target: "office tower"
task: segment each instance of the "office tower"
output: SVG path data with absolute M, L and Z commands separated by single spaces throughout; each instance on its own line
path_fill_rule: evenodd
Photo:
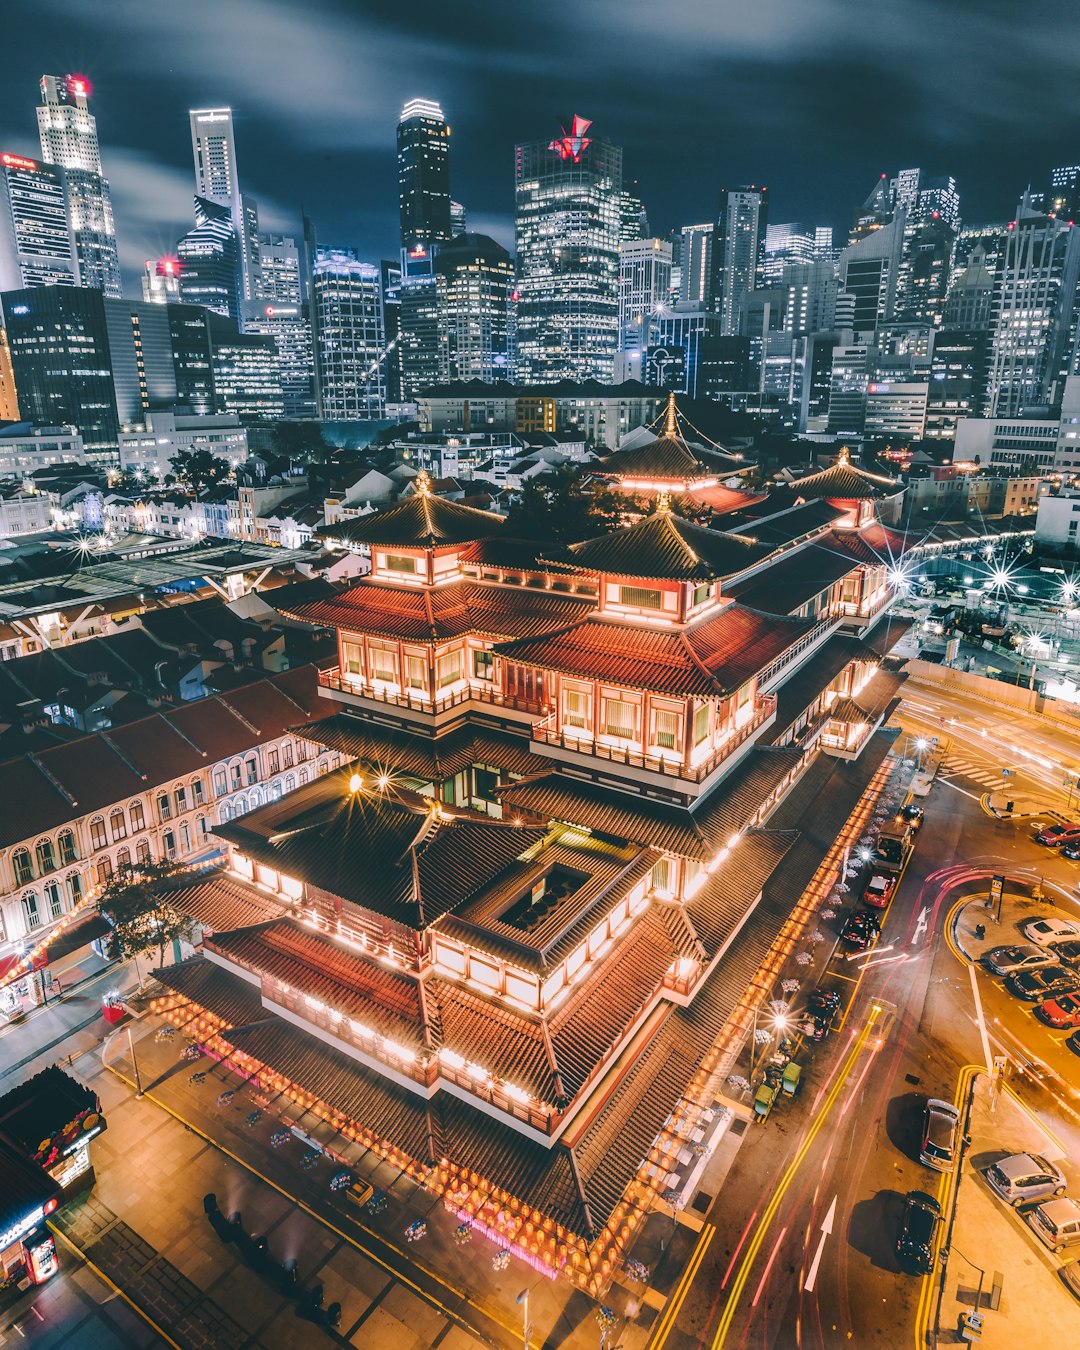
M 960 227 L 960 202 L 955 180 L 950 176 L 922 177 L 913 215 L 919 218 L 941 220 L 954 231 Z
M 815 233 L 800 223 L 799 222 L 768 224 L 764 236 L 762 277 L 764 285 L 773 285 L 781 279 L 784 267 L 791 263 L 811 263 L 818 257 Z
M 630 242 L 648 238 L 650 234 L 647 214 L 638 191 L 638 183 L 634 182 L 622 191 L 619 196 L 620 242 Z
M 467 219 L 465 205 L 452 200 L 450 207 L 451 237 L 455 238 L 467 232 Z
M 887 221 L 841 250 L 838 265 L 841 294 L 850 297 L 851 313 L 844 316 L 843 323 L 859 332 L 872 332 L 878 325 L 892 319 L 898 278 L 903 252 L 906 211 L 901 208 Z M 837 312 L 837 324 L 841 324 L 841 314 Z
M 237 298 L 250 299 L 258 297 L 259 246 L 257 204 L 241 192 L 237 166 L 232 111 L 228 108 L 192 110 L 189 114 L 197 197 L 228 208 L 237 238 L 237 266 L 240 272 Z
M 91 461 L 115 460 L 118 433 L 122 425 L 140 423 L 147 410 L 184 403 L 193 385 L 190 368 L 197 363 L 201 380 L 210 379 L 210 352 L 205 340 L 206 311 L 194 307 L 120 300 L 103 296 L 101 290 L 63 285 L 9 291 L 0 296 L 10 344 L 12 366 L 22 416 L 45 425 L 74 425 L 82 436 Z M 197 350 L 194 334 L 188 334 L 186 347 L 176 339 L 186 324 L 201 331 Z
M 1025 409 L 1044 406 L 1059 400 L 1076 318 L 1078 276 L 1080 272 L 1080 230 L 1069 227 L 1068 223 L 1033 210 L 1027 193 L 1018 207 L 1017 219 L 1009 225 L 995 284 L 992 319 L 993 335 L 987 394 L 987 415 L 994 417 L 1017 416 Z
M 681 277 L 679 300 L 684 305 L 708 307 L 711 301 L 713 236 L 715 228 L 712 223 L 683 226 L 681 232 Z
M 63 169 L 5 152 L 0 154 L 0 289 L 58 285 L 79 286 L 79 270 L 75 242 L 69 218 L 66 176 Z
M 397 147 L 401 244 L 403 249 L 424 248 L 452 238 L 449 154 L 450 130 L 439 103 L 424 99 L 412 99 L 403 106 L 397 129 Z
M 516 215 L 516 248 L 518 275 L 517 340 L 517 377 L 520 384 L 548 383 L 562 379 L 612 381 L 618 342 L 618 293 L 622 148 L 587 135 L 592 123 L 575 115 L 570 130 L 554 140 L 518 144 L 515 153 Z
M 936 209 L 927 212 L 920 205 L 915 216 L 907 216 L 905 220 L 894 303 L 894 318 L 907 322 L 928 322 L 936 326 L 941 324 L 950 278 L 950 266 L 956 239 L 955 226 Z
M 804 334 L 833 328 L 836 322 L 836 308 L 839 285 L 832 260 L 821 260 L 808 263 L 790 263 L 784 266 L 776 285 L 786 291 L 783 307 L 783 329 L 792 334 Z
M 893 210 L 903 207 L 911 214 L 916 206 L 922 182 L 922 170 L 918 168 L 900 170 L 891 181 L 890 188 Z
M 176 383 L 176 406 L 191 414 L 208 415 L 217 411 L 213 374 L 213 352 L 210 333 L 211 312 L 199 306 L 169 303 L 165 308 L 168 325 Z
M 513 379 L 513 361 L 511 316 L 514 285 L 514 263 L 507 250 L 487 235 L 465 233 L 441 247 L 435 263 L 439 342 L 443 381 L 478 380 L 488 383 Z
M 1060 218 L 1072 221 L 1080 220 L 1080 165 L 1055 167 L 1051 172 L 1050 189 L 1047 195 L 1047 206 L 1048 212 Z
M 6 329 L 0 324 L 0 423 L 7 421 L 19 421 L 18 401 L 11 359 L 9 341 Z
M 646 350 L 650 344 L 657 313 L 666 306 L 669 293 L 672 253 L 671 244 L 658 238 L 624 242 L 620 249 L 619 304 L 619 349 L 626 359 L 621 372 L 625 378 L 641 379 Z
M 383 318 L 386 349 L 385 369 L 386 373 L 386 394 L 388 405 L 401 403 L 400 334 L 400 289 L 402 269 L 400 263 L 384 260 L 380 264 L 380 282 L 383 300 Z
M 299 305 L 303 299 L 301 278 L 302 274 L 300 252 L 297 242 L 294 238 L 278 234 L 263 233 L 259 237 L 259 288 L 258 299 L 285 304 Z
M 833 230 L 831 226 L 817 226 L 814 233 L 815 260 L 835 262 L 837 254 L 833 240 Z
M 385 350 L 380 269 L 360 260 L 356 250 L 326 248 L 315 245 L 312 235 L 308 235 L 310 264 L 309 288 L 319 417 L 325 420 L 355 421 L 383 417 L 385 409 Z
M 984 407 L 991 341 L 988 326 L 971 328 L 942 328 L 934 337 L 926 407 L 925 437 L 933 439 L 954 439 L 960 417 L 979 417 Z
M 119 298 L 122 294 L 116 235 L 109 184 L 103 176 L 95 118 L 88 109 L 89 83 L 83 76 L 69 75 L 63 77 L 44 75 L 40 83 L 42 103 L 36 110 L 43 161 L 63 168 L 67 183 L 67 207 L 79 265 L 80 285 L 101 288 L 108 297 Z
M 242 272 L 239 262 L 240 242 L 232 215 L 227 205 L 205 197 L 195 197 L 195 227 L 177 243 L 176 252 L 180 268 L 180 295 L 185 303 L 202 305 L 215 312 L 238 320 L 240 315 Z
M 954 277 L 948 293 L 942 320 L 943 328 L 956 330 L 985 331 L 991 327 L 994 287 L 994 274 L 987 265 L 987 253 L 979 246 L 972 251 L 966 267 Z
M 273 341 L 277 359 L 277 375 L 284 418 L 295 419 L 313 418 L 316 414 L 313 347 L 307 307 L 297 302 L 256 300 L 244 302 L 242 308 L 242 329 L 244 335 L 256 335 Z
M 713 245 L 712 305 L 721 318 L 723 335 L 736 335 L 739 331 L 745 296 L 754 288 L 759 276 L 760 257 L 767 225 L 768 190 L 751 185 L 722 191 Z
M 875 183 L 866 199 L 854 213 L 852 228 L 849 233 L 849 247 L 870 235 L 892 220 L 894 208 L 894 193 L 887 175 L 883 173 Z
M 274 336 L 240 332 L 234 320 L 210 313 L 209 322 L 216 412 L 231 413 L 248 420 L 280 420 L 285 414 L 280 363 Z
M 830 433 L 841 436 L 861 434 L 865 424 L 868 387 L 871 373 L 874 368 L 876 353 L 874 349 L 862 344 L 844 344 L 833 347 L 827 428 Z
M 415 403 L 422 391 L 444 381 L 447 376 L 441 348 L 438 282 L 429 260 L 428 270 L 402 273 L 397 291 L 398 343 L 397 350 L 401 401 Z
M 142 297 L 145 302 L 163 304 L 180 303 L 180 263 L 176 257 L 167 255 L 155 260 L 146 260 L 142 277 Z

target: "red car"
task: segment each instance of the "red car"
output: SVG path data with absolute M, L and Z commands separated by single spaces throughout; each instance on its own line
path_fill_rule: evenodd
M 891 900 L 897 884 L 897 876 L 881 872 L 873 872 L 869 877 L 864 888 L 863 897 L 865 903 L 875 908 L 882 909 L 886 908 Z
M 1062 993 L 1040 1005 L 1035 1011 L 1035 1015 L 1042 1021 L 1052 1027 L 1062 1029 L 1080 1028 L 1080 993 L 1068 993 Z
M 1073 842 L 1080 839 L 1080 824 L 1065 822 L 1044 827 L 1034 835 L 1035 842 L 1043 845 L 1056 847 Z

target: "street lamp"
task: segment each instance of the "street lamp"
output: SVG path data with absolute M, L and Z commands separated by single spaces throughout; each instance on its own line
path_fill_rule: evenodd
M 527 1288 L 520 1291 L 516 1297 L 515 1303 L 522 1307 L 523 1313 L 522 1338 L 523 1350 L 528 1350 L 531 1331 L 528 1313 L 529 1291 Z
M 925 751 L 929 749 L 929 741 L 925 738 L 920 737 L 916 739 L 914 743 L 917 754 L 917 770 L 922 771 L 922 757 Z

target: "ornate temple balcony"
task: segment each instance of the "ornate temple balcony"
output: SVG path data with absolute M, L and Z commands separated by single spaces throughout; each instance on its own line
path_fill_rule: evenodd
M 557 714 L 553 713 L 534 724 L 532 731 L 534 746 L 539 753 L 581 764 L 593 763 L 598 759 L 636 771 L 642 776 L 655 775 L 669 784 L 677 783 L 694 795 L 719 767 L 743 749 L 748 749 L 756 734 L 775 719 L 777 702 L 775 695 L 763 695 L 754 714 L 746 723 L 729 733 L 724 740 L 712 748 L 704 759 L 688 764 L 678 752 L 627 741 L 618 743 L 602 738 L 594 738 L 591 732 L 572 728 L 560 728 Z
M 363 677 L 343 675 L 338 666 L 318 672 L 318 684 L 326 697 L 361 708 L 388 707 L 405 710 L 407 715 L 431 723 L 457 716 L 469 705 L 498 709 L 510 720 L 528 723 L 546 711 L 546 704 L 520 697 L 506 695 L 498 688 L 486 683 L 460 681 L 431 697 L 426 691 L 403 689 L 397 685 L 378 682 L 370 685 Z

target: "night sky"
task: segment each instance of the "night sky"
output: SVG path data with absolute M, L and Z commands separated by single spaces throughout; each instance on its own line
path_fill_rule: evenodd
M 452 191 L 468 210 L 469 225 L 513 247 L 512 149 L 516 141 L 551 136 L 575 111 L 594 120 L 594 133 L 624 145 L 626 177 L 638 179 L 654 232 L 712 217 L 719 186 L 752 181 L 770 185 L 772 219 L 845 226 L 879 174 L 915 165 L 957 177 L 965 221 L 1008 219 L 1026 182 L 1042 187 L 1051 165 L 1080 162 L 1076 97 L 1080 26 L 1073 0 L 549 0 L 541 5 L 524 0 L 302 0 L 7 0 L 0 96 L 0 148 L 37 156 L 37 81 L 42 73 L 80 72 L 92 79 L 105 171 L 112 184 L 126 291 L 136 296 L 142 260 L 169 250 L 191 221 L 192 172 L 187 109 L 226 103 L 234 109 L 241 183 L 260 203 L 264 228 L 297 230 L 301 206 L 314 218 L 323 242 L 359 247 L 372 260 L 393 255 L 397 246 L 395 124 L 403 100 L 419 95 L 440 100 L 452 126 Z

